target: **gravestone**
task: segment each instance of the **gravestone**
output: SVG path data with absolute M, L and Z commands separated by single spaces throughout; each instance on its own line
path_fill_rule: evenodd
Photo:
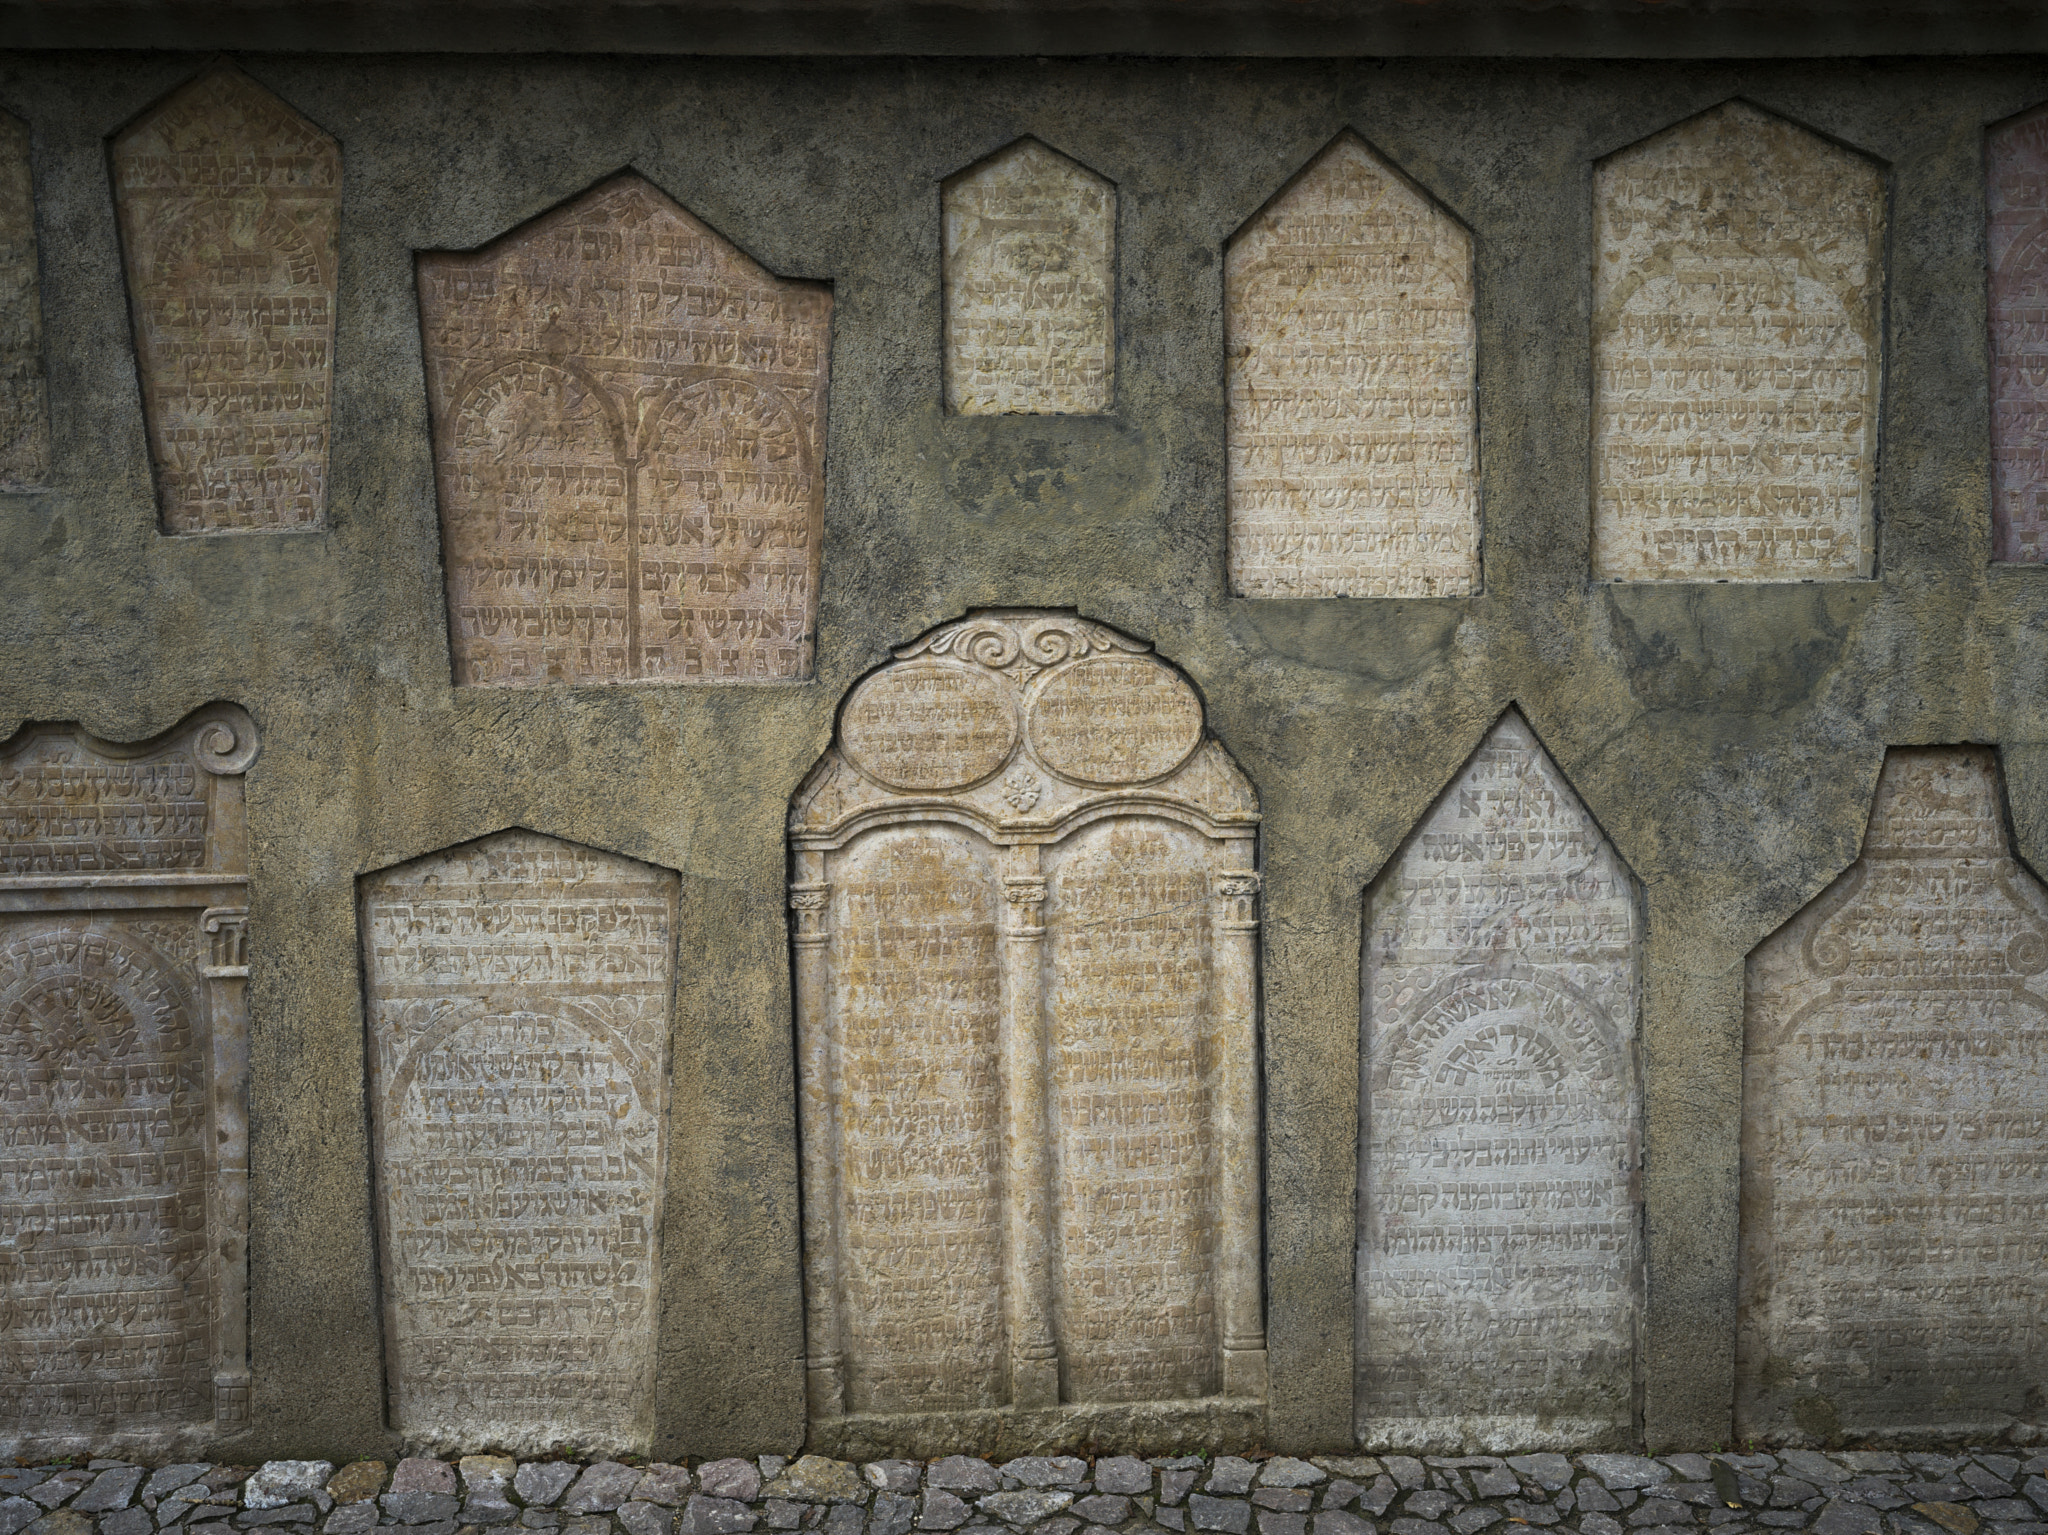
M 1136 640 L 1067 613 L 991 609 L 931 632 L 858 685 L 844 703 L 836 743 L 809 775 L 792 810 L 810 1388 L 813 1417 L 1263 1396 L 1256 996 L 1256 796 L 1222 747 L 1206 734 L 1201 703 L 1185 679 Z
M 143 401 L 164 532 L 182 533 L 308 529 L 324 525 L 331 419 L 341 160 L 336 142 L 239 71 L 220 66 L 174 92 L 113 138 L 111 161 Z
M 1225 277 L 1229 538 L 1232 591 L 1248 597 L 1415 597 L 1468 595 L 1478 588 L 1479 550 L 1472 247 L 1466 228 L 1349 131 L 1334 142 L 1229 242 Z
M 2040 1382 L 2048 1373 L 2048 1269 L 2044 1129 L 2048 1129 L 2048 889 L 2012 857 L 1996 757 L 1984 747 L 1896 748 L 1886 754 L 1860 858 L 1750 958 L 1747 969 L 1736 1433 L 1813 1443 L 1896 1432 L 1984 1437 L 2038 1415 Z
M 1101 413 L 1111 409 L 1114 393 L 1113 311 L 1116 191 L 1109 181 L 1033 139 L 1025 137 L 952 178 L 943 187 L 945 392 L 947 409 L 963 414 Z
M 509 830 L 363 879 L 361 912 L 393 1426 L 408 1435 L 452 1446 L 491 1442 L 532 1454 L 565 1442 L 616 1452 L 645 1448 L 650 1435 L 677 879 L 671 872 L 524 830 Z
M 1360 1442 L 1418 1448 L 1511 1450 L 1539 1443 L 1632 1446 L 1637 1332 L 1642 1284 L 1639 1175 L 1642 1098 L 1635 1059 L 1640 979 L 1640 916 L 1631 875 L 1518 713 L 1499 720 L 1370 893 L 1365 971 L 1357 1413 Z
M 1987 254 L 1989 282 L 1992 401 L 1993 559 L 2036 564 L 2048 557 L 2048 108 L 2038 108 L 1992 129 L 1987 136 Z
M 0 110 L 0 491 L 32 489 L 48 483 L 50 456 L 49 425 L 42 345 L 41 305 L 29 125 Z
M 6 1302 L 0 1349 L 0 1453 L 59 1454 L 116 1443 L 162 1453 L 245 1428 L 250 1408 L 246 1325 L 248 1174 L 247 853 L 242 776 L 258 752 L 254 727 L 241 709 L 216 703 L 155 739 L 132 745 L 103 741 L 73 726 L 27 726 L 0 747 L 0 1287 Z
M 446 563 L 451 655 L 458 684 L 534 687 L 560 683 L 794 681 L 811 675 L 824 487 L 822 456 L 831 326 L 831 294 L 820 284 L 778 279 L 642 178 L 627 173 L 471 253 L 429 253 L 418 258 L 419 289 Z
M 1872 567 L 1872 509 L 1884 302 L 1886 178 L 1879 166 L 1862 155 L 1740 101 L 1731 101 L 1610 156 L 1595 168 L 1593 323 L 1593 570 L 1603 580 L 1772 581 L 1870 576 Z

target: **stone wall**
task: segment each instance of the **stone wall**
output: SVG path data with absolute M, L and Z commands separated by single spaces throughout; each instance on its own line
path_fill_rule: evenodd
M 1497 1451 L 2048 1434 L 2041 980 L 2048 948 L 2048 577 L 2039 566 L 2038 58 L 1732 62 L 903 59 L 112 53 L 0 54 L 0 557 L 9 571 L 0 909 L 0 1258 L 7 1354 L 34 1390 L 0 1415 L 6 1445 L 258 1458 L 560 1444 L 660 1456 L 1193 1449 Z

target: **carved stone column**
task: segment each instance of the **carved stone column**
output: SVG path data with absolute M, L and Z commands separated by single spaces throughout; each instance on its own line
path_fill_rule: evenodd
M 1053 1325 L 1053 1217 L 1043 975 L 1045 878 L 1040 872 L 1037 845 L 1010 848 L 1004 885 L 1010 920 L 1005 930 L 1001 1057 L 1007 1120 L 1009 1198 L 1007 1202 L 1012 1406 L 1020 1408 L 1049 1407 L 1059 1402 L 1059 1352 Z
M 1263 1320 L 1261 1219 L 1262 1151 L 1260 1139 L 1257 1018 L 1258 874 L 1247 867 L 1221 870 L 1214 878 L 1214 981 L 1220 1075 L 1217 1122 L 1222 1161 L 1222 1228 L 1218 1288 L 1221 1309 L 1224 1395 L 1232 1397 L 1264 1397 L 1267 1392 L 1267 1363 Z M 1231 855 L 1249 864 L 1253 847 L 1249 840 L 1227 843 Z
M 828 1028 L 830 972 L 830 885 L 822 879 L 823 854 L 807 851 L 798 855 L 801 878 L 790 886 L 799 1054 L 800 1127 L 804 1182 L 803 1233 L 806 1274 L 806 1369 L 808 1412 L 812 1418 L 841 1416 L 845 1411 L 845 1373 L 840 1332 L 838 1243 L 835 1230 L 838 1205 L 836 1109 L 838 1075 Z
M 208 1260 L 215 1267 L 212 1378 L 215 1428 L 224 1433 L 247 1428 L 250 1413 L 251 1375 L 247 1352 L 248 1123 L 246 1106 L 249 1073 L 248 1022 L 247 908 L 211 907 L 201 913 L 201 972 L 206 984 L 212 1071 L 211 1091 L 214 1230 L 222 1234 Z

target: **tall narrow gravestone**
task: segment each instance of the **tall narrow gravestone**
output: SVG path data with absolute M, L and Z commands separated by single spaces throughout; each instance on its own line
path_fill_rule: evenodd
M 1986 748 L 1895 748 L 1886 755 L 1860 859 L 1749 958 L 1747 981 L 1736 1432 L 1813 1443 L 1897 1433 L 1986 1438 L 2038 1418 L 2048 1370 L 2048 1183 L 2048 889 L 2012 857 L 1996 757 Z
M 1471 236 L 1463 225 L 1348 131 L 1328 147 L 1229 243 L 1225 278 L 1230 572 L 1233 592 L 1248 597 L 1417 597 L 1466 595 L 1477 589 L 1479 572 L 1475 333 Z
M 823 458 L 831 299 L 823 285 L 778 279 L 639 176 L 615 178 L 476 252 L 421 255 L 418 278 L 444 546 L 451 655 L 458 684 L 531 687 L 562 683 L 792 681 L 811 675 L 824 489 Z
M 222 66 L 177 90 L 113 139 L 111 159 L 145 414 L 166 533 L 302 530 L 324 524 L 331 422 L 341 158 L 336 142 L 240 72 Z
M 1499 721 L 1370 894 L 1366 957 L 1359 1262 L 1358 1431 L 1364 1444 L 1498 1451 L 1544 1443 L 1627 1446 L 1635 1441 L 1634 1379 L 1642 1276 L 1639 1184 L 1641 1093 L 1636 1062 L 1641 920 L 1629 871 L 1517 713 Z
M 0 491 L 31 489 L 47 484 L 50 452 L 46 383 L 43 359 L 38 250 L 35 227 L 30 131 L 25 123 L 0 110 Z
M 242 776 L 258 752 L 254 726 L 239 708 L 214 704 L 140 745 L 104 742 L 72 726 L 28 726 L 0 747 L 0 1319 L 0 1453 L 59 1454 L 116 1444 L 165 1453 L 246 1427 L 249 1409 L 247 1342 L 247 849 Z
M 1996 126 L 1987 136 L 1987 246 L 1992 388 L 1993 559 L 2006 562 L 2039 563 L 2048 560 L 2048 106 Z
M 947 181 L 942 193 L 944 232 L 945 390 L 947 409 L 964 414 L 1100 413 L 1110 410 L 1114 392 L 1113 314 L 1116 190 L 1106 179 L 1029 137 L 1018 141 Z
M 943 627 L 903 650 L 848 695 L 835 744 L 805 782 L 792 812 L 811 1410 L 813 1417 L 1263 1396 L 1256 996 L 1256 800 L 1249 783 L 1205 730 L 1201 702 L 1179 673 L 1115 630 L 1061 613 L 994 610 Z
M 1603 579 L 1776 581 L 1870 576 L 1885 271 L 1886 178 L 1878 164 L 1794 124 L 1734 100 L 1602 160 L 1595 172 L 1593 316 L 1593 570 Z
M 614 1451 L 645 1449 L 650 1432 L 677 882 L 674 873 L 527 831 L 509 830 L 363 879 L 361 900 L 392 1425 L 407 1435 L 456 1446 L 487 1442 L 536 1453 L 565 1442 Z

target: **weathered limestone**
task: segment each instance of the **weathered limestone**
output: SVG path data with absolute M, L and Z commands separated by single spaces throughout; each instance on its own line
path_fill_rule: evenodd
M 524 830 L 507 831 L 363 879 L 361 907 L 393 1425 L 411 1438 L 544 1449 L 563 1441 L 623 1450 L 644 1446 L 650 1431 L 677 881 L 673 873 Z
M 1501 718 L 1370 894 L 1365 972 L 1359 1265 L 1358 1434 L 1365 1445 L 1503 1450 L 1545 1444 L 1633 1444 L 1636 1341 L 1642 1286 L 1639 1177 L 1642 1098 L 1635 1065 L 1641 923 L 1632 876 L 1517 712 Z
M 787 681 L 811 676 L 824 487 L 822 453 L 831 328 L 831 294 L 820 284 L 778 279 L 640 177 L 615 178 L 474 253 L 427 253 L 418 258 L 419 290 L 446 561 L 451 652 L 457 683 L 531 687 L 557 683 Z
M 1906 1433 L 1988 1436 L 2038 1418 L 2048 1351 L 2039 1323 L 2048 1312 L 2048 1148 L 2048 890 L 2011 856 L 1997 759 L 1984 747 L 1895 748 L 1886 755 L 1861 856 L 1838 880 L 1749 956 L 1747 983 L 1737 1433 L 1807 1441 Z
M 811 1410 L 815 1417 L 1263 1396 L 1255 998 L 1257 803 L 1248 782 L 1204 731 L 1201 704 L 1181 675 L 1122 634 L 1063 613 L 990 610 L 931 632 L 859 685 L 844 704 L 839 741 L 807 778 L 792 812 Z
M 258 753 L 253 724 L 239 708 L 213 704 L 159 737 L 132 746 L 103 741 L 72 726 L 28 726 L 0 747 L 0 1317 L 7 1389 L 0 1391 L 0 1453 L 60 1453 L 118 1443 L 159 1450 L 243 1428 L 250 1408 L 246 1352 L 247 1114 L 247 853 L 242 775 Z
M 239 71 L 222 66 L 181 87 L 113 139 L 111 159 L 141 384 L 164 532 L 179 533 L 307 529 L 324 523 L 331 417 L 341 158 L 335 141 Z
M 943 188 L 945 397 L 948 410 L 964 414 L 1101 413 L 1112 408 L 1115 378 L 1114 301 L 1116 190 L 1109 181 L 1032 138 L 1021 139 L 948 180 Z
M 1479 584 L 1475 331 L 1471 236 L 1461 223 L 1347 130 L 1231 240 L 1226 254 L 1225 295 L 1230 580 L 1234 594 L 1253 597 L 1423 597 L 1469 595 Z
M 1881 371 L 1886 187 L 1884 170 L 1864 156 L 1740 101 L 1730 101 L 1607 158 L 1595 171 L 1593 322 L 1593 571 L 1597 578 L 1620 580 L 1784 580 L 1867 577 L 1873 569 L 1872 493 Z
M 35 226 L 29 125 L 0 110 L 0 491 L 37 488 L 47 483 L 50 457 L 49 424 L 43 355 L 38 253 Z
M 2037 108 L 1992 129 L 1987 135 L 1987 246 L 1992 380 L 1993 559 L 2036 564 L 2048 558 L 2048 108 Z

